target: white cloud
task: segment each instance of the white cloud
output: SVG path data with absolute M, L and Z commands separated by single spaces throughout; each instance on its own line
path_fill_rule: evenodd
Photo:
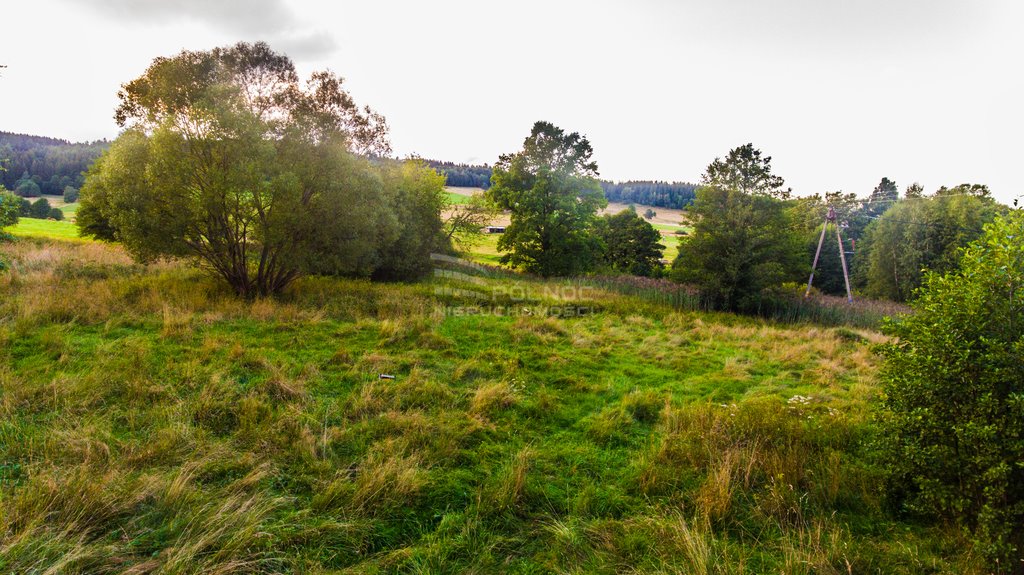
M 97 14 L 125 22 L 157 27 L 164 27 L 176 23 L 198 23 L 214 29 L 231 33 L 252 41 L 263 40 L 279 51 L 283 51 L 297 59 L 321 59 L 334 51 L 337 45 L 332 36 L 324 30 L 311 30 L 302 24 L 295 11 L 282 0 L 80 0 L 79 4 L 87 5 Z
M 96 13 L 131 22 L 164 25 L 170 20 L 196 21 L 241 34 L 258 34 L 271 33 L 283 26 L 288 27 L 294 23 L 295 15 L 281 0 L 80 0 L 79 4 L 90 6 Z

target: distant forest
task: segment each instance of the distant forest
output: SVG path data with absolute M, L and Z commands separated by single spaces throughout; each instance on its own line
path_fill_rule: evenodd
M 110 144 L 105 140 L 89 143 L 75 143 L 47 137 L 0 132 L 0 164 L 4 169 L 0 174 L 0 184 L 10 190 L 17 190 L 26 179 L 32 180 L 43 194 L 62 195 L 67 187 L 80 188 L 86 171 L 91 164 Z M 637 181 L 618 182 L 600 181 L 608 201 L 680 209 L 691 203 L 694 199 L 696 184 L 677 182 Z M 486 189 L 490 187 L 491 169 L 488 165 L 475 165 L 433 160 L 423 160 L 428 166 L 447 176 L 447 185 L 458 187 L 473 187 Z
M 649 205 L 659 207 L 681 209 L 692 202 L 695 196 L 696 184 L 680 182 L 636 181 L 618 182 L 600 181 L 608 201 L 621 203 Z M 447 176 L 447 185 L 458 187 L 476 187 L 486 189 L 490 186 L 491 168 L 486 165 L 474 165 L 432 160 L 423 160 L 428 166 Z
M 106 140 L 89 143 L 74 143 L 52 138 L 19 134 L 0 132 L 0 165 L 3 169 L 0 173 L 0 182 L 6 189 L 15 190 L 26 180 L 32 180 L 43 194 L 62 195 L 67 187 L 80 188 L 84 178 L 83 173 L 92 163 L 110 145 Z
M 473 165 L 432 160 L 422 160 L 429 166 L 439 173 L 447 175 L 447 185 L 455 187 L 473 187 L 486 189 L 490 187 L 491 169 L 488 165 Z
M 617 183 L 602 181 L 601 185 L 608 201 L 632 204 L 637 204 L 676 209 L 681 209 L 693 202 L 695 196 L 696 184 L 680 182 L 632 181 Z

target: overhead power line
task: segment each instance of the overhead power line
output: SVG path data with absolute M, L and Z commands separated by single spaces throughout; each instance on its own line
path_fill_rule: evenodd
M 875 220 L 881 220 L 884 216 L 886 220 L 891 222 L 911 225 L 915 225 L 940 228 L 946 229 L 953 228 L 974 233 L 979 233 L 982 231 L 980 230 L 954 224 L 947 224 L 923 222 L 918 222 L 887 217 L 882 215 L 878 216 L 867 216 L 868 219 Z
M 982 199 L 992 199 L 985 196 L 980 196 L 976 194 L 967 193 L 965 194 L 948 194 L 927 196 L 907 197 L 893 199 L 865 200 L 857 200 L 858 203 L 863 204 L 869 204 L 892 203 L 904 201 L 924 199 L 937 199 L 959 197 L 976 197 Z

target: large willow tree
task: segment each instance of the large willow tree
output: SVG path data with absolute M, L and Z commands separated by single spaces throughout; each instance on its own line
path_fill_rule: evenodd
M 384 118 L 355 104 L 337 76 L 318 71 L 301 83 L 291 60 L 262 43 L 238 45 L 201 52 L 184 52 L 172 58 L 156 58 L 145 74 L 123 86 L 115 118 L 125 130 L 90 171 L 84 186 L 78 220 L 84 234 L 121 242 L 140 262 L 165 257 L 192 257 L 221 276 L 243 297 L 275 294 L 305 272 L 368 275 L 381 268 L 384 255 L 400 238 L 401 230 L 390 204 L 400 193 L 367 158 L 389 154 Z

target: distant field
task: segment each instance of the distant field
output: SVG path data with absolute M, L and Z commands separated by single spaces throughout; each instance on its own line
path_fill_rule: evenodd
M 681 210 L 641 205 L 634 205 L 637 212 L 642 214 L 649 208 L 656 212 L 656 216 L 650 220 L 653 227 L 661 232 L 662 237 L 661 242 L 666 248 L 662 257 L 669 262 L 673 261 L 678 253 L 678 248 L 680 237 L 675 232 L 679 230 L 691 230 L 690 226 L 683 224 L 684 216 Z M 486 264 L 497 265 L 501 254 L 497 249 L 497 242 L 500 235 L 488 235 L 470 250 L 470 256 L 475 260 Z M 468 202 L 468 198 L 484 191 L 478 188 L 447 187 L 446 191 L 454 204 L 462 204 Z M 628 208 L 628 204 L 610 203 L 602 214 L 617 213 Z M 499 214 L 491 223 L 495 225 L 508 225 L 510 221 L 508 214 Z
M 78 229 L 73 222 L 67 221 L 62 221 L 46 220 L 31 218 L 21 218 L 16 226 L 5 229 L 15 236 L 28 237 L 35 237 L 72 240 L 85 241 L 90 241 L 79 236 Z
M 637 212 L 642 214 L 649 208 L 657 214 L 650 221 L 658 230 L 668 230 L 672 231 L 687 228 L 684 224 L 685 216 L 682 210 L 658 207 L 639 204 L 632 204 Z M 454 199 L 458 197 L 467 198 L 485 191 L 479 188 L 455 187 L 445 187 L 450 197 Z M 614 214 L 628 208 L 629 204 L 610 202 L 606 208 L 602 210 L 601 214 Z
M 464 187 L 450 186 L 446 186 L 446 190 L 452 195 L 457 195 L 467 197 L 480 194 L 484 192 L 483 188 Z
M 453 205 L 460 205 L 469 203 L 470 199 L 470 196 L 457 192 L 453 192 L 451 188 L 446 188 L 446 192 L 449 200 Z

